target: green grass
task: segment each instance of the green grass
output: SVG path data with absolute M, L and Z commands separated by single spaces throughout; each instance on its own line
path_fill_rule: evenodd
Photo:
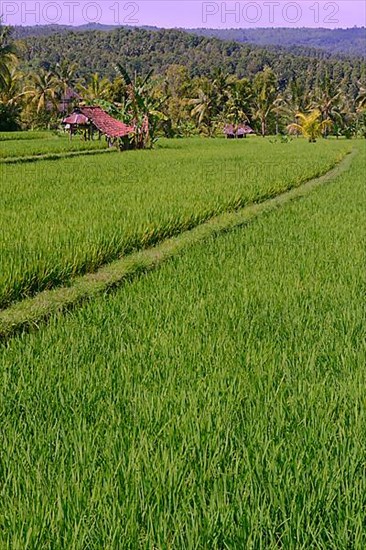
M 252 204 L 233 212 L 226 212 L 214 217 L 192 229 L 183 232 L 176 236 L 166 239 L 157 245 L 134 253 L 109 263 L 95 272 L 76 277 L 70 285 L 40 292 L 35 296 L 15 303 L 6 309 L 0 312 L 0 340 L 4 341 L 25 330 L 31 330 L 35 327 L 39 328 L 54 313 L 66 312 L 99 295 L 112 291 L 121 286 L 128 280 L 132 280 L 141 274 L 156 268 L 164 262 L 196 244 L 201 243 L 215 235 L 237 227 L 244 227 L 257 217 L 277 209 L 285 204 L 302 198 L 318 187 L 326 184 L 348 170 L 357 152 L 356 148 L 350 155 L 334 168 L 322 176 L 308 181 L 300 186 L 260 203 Z
M 24 157 L 31 157 L 49 154 L 56 154 L 67 153 L 73 151 L 87 151 L 107 148 L 107 144 L 105 140 L 85 141 L 80 138 L 80 136 L 76 136 L 71 140 L 66 136 L 55 136 L 41 137 L 38 139 L 22 139 L 5 141 L 0 146 L 0 162 L 9 159 L 20 159 Z
M 342 141 L 323 141 L 312 146 L 300 139 L 288 144 L 272 144 L 267 140 L 255 138 L 235 143 L 219 140 L 196 139 L 163 141 L 157 150 L 113 154 L 16 165 L 0 165 L 1 178 L 0 193 L 0 237 L 3 247 L 0 259 L 0 308 L 44 289 L 67 283 L 76 275 L 92 271 L 101 265 L 137 249 L 141 249 L 198 224 L 221 212 L 238 208 L 254 201 L 262 201 L 327 171 L 351 148 L 353 144 Z
M 366 503 L 366 451 L 364 303 L 365 276 L 364 261 L 364 149 L 353 161 L 349 172 L 306 198 L 256 220 L 246 229 L 236 230 L 197 247 L 107 298 L 102 297 L 65 318 L 54 318 L 46 330 L 13 340 L 0 354 L 0 404 L 3 438 L 0 454 L 2 483 L 0 505 L 0 547 L 16 549 L 100 549 L 212 549 L 235 548 L 306 550 L 310 548 L 363 550 L 366 546 L 364 515 Z
M 0 132 L 0 140 L 1 142 L 5 141 L 26 140 L 43 139 L 47 139 L 54 136 L 51 132 L 45 131 L 32 131 L 22 132 Z

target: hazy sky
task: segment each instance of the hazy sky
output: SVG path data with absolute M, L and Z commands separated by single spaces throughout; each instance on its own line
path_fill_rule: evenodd
M 94 22 L 127 25 L 152 25 L 162 27 L 211 27 L 215 28 L 283 26 L 290 27 L 323 27 L 330 28 L 360 26 L 366 25 L 366 0 L 299 0 L 295 1 L 285 0 L 232 1 L 172 0 L 138 0 L 134 1 L 108 0 L 91 1 L 85 0 L 30 1 L 14 0 L 0 0 L 0 11 L 5 23 L 28 25 L 52 23 L 77 25 Z

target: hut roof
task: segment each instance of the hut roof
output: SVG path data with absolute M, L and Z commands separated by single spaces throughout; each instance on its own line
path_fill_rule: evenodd
M 231 136 L 239 136 L 241 137 L 248 134 L 252 134 L 256 133 L 254 131 L 248 124 L 241 123 L 236 126 L 232 124 L 226 124 L 224 128 L 224 132 L 228 137 Z
M 74 113 L 70 115 L 63 119 L 63 123 L 66 124 L 75 125 L 73 124 L 82 125 L 86 125 L 89 121 L 89 120 L 85 115 L 78 113 Z
M 134 132 L 134 127 L 126 125 L 126 124 L 112 117 L 101 108 L 97 106 L 92 106 L 88 107 L 80 107 L 79 111 L 83 115 L 99 130 L 108 137 L 114 138 L 123 137 L 128 135 Z
M 254 131 L 249 125 L 244 124 L 240 124 L 238 127 L 238 131 L 237 129 L 238 134 L 242 134 L 242 135 L 246 134 L 250 134 L 255 132 Z

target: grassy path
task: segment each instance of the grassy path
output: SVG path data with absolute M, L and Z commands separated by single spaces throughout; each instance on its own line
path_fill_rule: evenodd
M 256 217 L 270 212 L 289 202 L 300 199 L 318 187 L 333 180 L 345 172 L 349 167 L 358 150 L 353 150 L 340 164 L 319 178 L 313 179 L 300 186 L 261 203 L 250 205 L 240 210 L 223 214 L 213 218 L 191 230 L 186 231 L 175 237 L 167 239 L 157 246 L 135 253 L 107 265 L 93 273 L 78 277 L 68 286 L 42 292 L 32 298 L 26 299 L 0 312 L 0 340 L 5 340 L 20 331 L 38 328 L 39 324 L 55 313 L 69 310 L 83 302 L 117 287 L 126 281 L 156 267 L 165 261 L 180 253 L 181 251 L 214 235 L 248 223 Z

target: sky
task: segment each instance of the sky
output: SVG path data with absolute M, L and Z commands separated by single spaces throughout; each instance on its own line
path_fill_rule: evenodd
M 366 0 L 294 0 L 244 0 L 236 1 L 172 0 L 100 0 L 96 1 L 82 0 L 23 0 L 0 0 L 0 10 L 5 24 L 12 25 L 61 24 L 78 25 L 89 23 L 96 23 L 122 25 L 149 25 L 170 28 L 178 27 L 191 28 L 203 27 L 210 28 L 298 27 L 309 27 L 342 28 L 366 25 Z

